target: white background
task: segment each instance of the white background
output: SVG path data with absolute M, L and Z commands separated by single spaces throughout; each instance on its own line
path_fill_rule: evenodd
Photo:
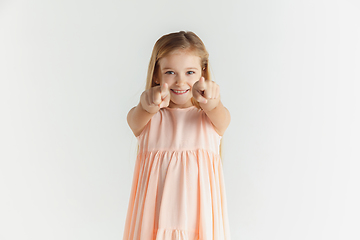
M 359 177 L 360 91 L 360 2 L 355 0 L 315 0 L 293 1 L 286 0 L 200 1 L 96 1 L 74 0 L 51 1 L 39 0 L 26 1 L 6 0 L 0 3 L 0 239 L 73 240 L 122 239 L 136 155 L 136 140 L 126 122 L 126 113 L 137 104 L 144 88 L 148 62 L 155 41 L 164 34 L 181 30 L 192 30 L 201 37 L 208 49 L 214 80 L 220 85 L 223 104 L 231 111 L 232 122 L 224 136 L 224 158 L 223 163 L 229 214 L 230 229 L 233 240 L 311 240 L 360 239 Z

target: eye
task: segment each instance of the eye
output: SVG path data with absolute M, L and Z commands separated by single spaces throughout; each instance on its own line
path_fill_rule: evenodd
M 174 72 L 172 71 L 169 71 L 165 72 L 165 74 L 174 74 Z
M 193 71 L 189 71 L 186 73 L 190 75 L 196 73 Z

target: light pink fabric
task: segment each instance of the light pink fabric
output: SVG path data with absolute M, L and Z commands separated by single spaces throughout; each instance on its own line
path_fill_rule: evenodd
M 141 134 L 137 137 L 139 144 L 139 151 L 136 161 L 125 226 L 123 240 L 230 240 L 224 180 L 221 160 L 219 154 L 219 145 L 221 137 L 216 132 L 206 114 L 195 107 L 183 108 L 164 108 L 154 115 Z

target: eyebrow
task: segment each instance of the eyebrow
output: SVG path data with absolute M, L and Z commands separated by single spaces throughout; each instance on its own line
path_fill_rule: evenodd
M 199 68 L 193 67 L 189 67 L 184 69 L 188 70 L 199 70 Z M 166 67 L 161 70 L 172 70 L 173 68 Z

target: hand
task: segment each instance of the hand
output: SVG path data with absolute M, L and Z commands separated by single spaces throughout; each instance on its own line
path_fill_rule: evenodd
M 199 81 L 195 82 L 192 89 L 192 94 L 196 101 L 197 100 L 200 104 L 200 105 L 204 111 L 210 111 L 216 107 L 219 103 L 220 99 L 220 90 L 219 85 L 214 82 L 210 80 L 205 80 L 205 78 L 201 77 Z
M 155 113 L 159 111 L 160 109 L 168 106 L 170 101 L 170 92 L 168 86 L 169 85 L 165 83 L 162 85 L 153 87 L 143 92 L 141 96 L 140 101 L 142 108 L 146 111 L 150 113 Z

